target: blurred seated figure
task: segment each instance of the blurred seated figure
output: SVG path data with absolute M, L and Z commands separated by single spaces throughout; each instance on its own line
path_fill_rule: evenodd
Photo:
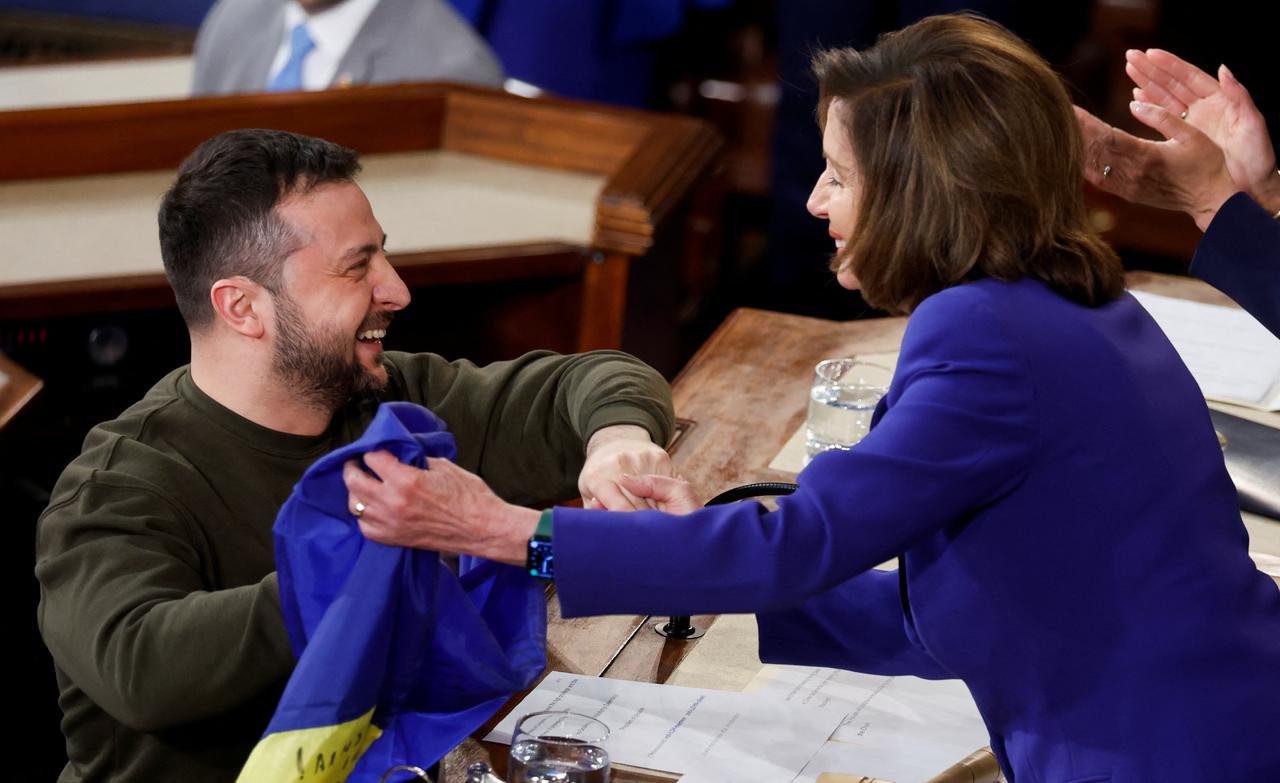
M 442 80 L 497 86 L 503 82 L 502 66 L 484 41 L 445 1 L 437 0 L 218 0 L 202 23 L 196 43 L 193 94 L 202 95 L 268 91 L 311 90 L 366 84 Z
M 727 8 L 732 0 L 507 0 L 451 0 L 453 7 L 479 31 L 498 54 L 509 76 L 560 96 L 639 107 L 652 107 L 662 80 L 655 79 L 662 50 L 684 28 L 691 13 Z

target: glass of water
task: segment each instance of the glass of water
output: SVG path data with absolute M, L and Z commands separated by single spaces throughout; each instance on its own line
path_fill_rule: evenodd
M 599 720 L 587 716 L 565 711 L 549 711 L 526 714 L 516 726 L 511 745 L 507 783 L 608 783 L 610 769 L 607 748 L 609 728 Z
M 806 425 L 806 451 L 809 459 L 824 451 L 849 449 L 867 434 L 876 405 L 887 391 L 892 375 L 892 371 L 883 366 L 850 358 L 839 358 L 821 361 L 815 368 L 815 379 L 811 388 Z

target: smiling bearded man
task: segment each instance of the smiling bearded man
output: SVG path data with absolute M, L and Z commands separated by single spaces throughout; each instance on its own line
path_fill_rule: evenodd
M 324 323 L 322 319 L 332 318 L 333 297 L 325 298 L 326 309 L 311 320 L 287 288 L 310 290 L 308 268 L 332 266 L 331 273 L 355 273 L 355 278 L 368 277 L 375 255 L 381 252 L 386 239 L 362 190 L 352 182 L 340 181 L 320 184 L 308 191 L 288 195 L 276 208 L 293 239 L 289 255 L 295 262 L 285 266 L 273 294 L 277 335 L 271 367 L 299 396 L 311 400 L 317 410 L 331 411 L 354 398 L 382 391 L 388 382 L 387 370 L 379 363 L 382 341 L 396 309 L 408 302 L 408 294 L 393 293 L 389 302 L 374 302 L 366 315 L 363 311 L 370 298 L 354 285 L 355 302 L 346 308 L 362 318 L 354 329 L 345 323 Z M 351 295 L 344 295 L 342 301 L 351 302 Z
M 382 390 L 387 384 L 385 369 L 378 365 L 383 374 L 362 365 L 351 346 L 349 336 L 343 332 L 321 333 L 321 329 L 309 330 L 296 303 L 283 292 L 276 297 L 276 326 L 278 334 L 273 355 L 273 368 L 279 376 L 289 380 L 297 394 L 310 400 L 319 409 L 335 409 L 347 402 Z M 391 312 L 383 312 L 362 325 L 357 334 L 357 341 L 380 346 L 392 318 Z
M 616 351 L 567 356 L 539 352 L 484 367 L 431 355 L 382 351 L 392 314 L 409 304 L 410 294 L 385 255 L 385 235 L 355 177 L 359 167 L 355 152 L 321 140 L 278 131 L 248 130 L 224 133 L 204 143 L 183 163 L 159 210 L 160 238 L 166 273 L 191 336 L 192 362 L 166 376 L 140 401 L 87 436 L 83 452 L 64 472 L 38 525 L 36 573 L 41 587 L 39 627 L 55 661 L 69 760 L 60 781 L 232 781 L 264 730 L 295 663 L 280 610 L 271 527 L 292 486 L 315 459 L 358 438 L 383 400 L 405 400 L 429 407 L 447 423 L 458 443 L 458 464 L 483 476 L 512 502 L 531 502 L 574 492 L 613 508 L 630 507 L 616 480 L 622 473 L 671 473 L 664 444 L 673 424 L 669 388 L 652 369 Z

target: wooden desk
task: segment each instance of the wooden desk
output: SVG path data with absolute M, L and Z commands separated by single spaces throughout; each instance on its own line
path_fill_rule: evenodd
M 272 127 L 319 136 L 357 149 L 368 161 L 362 184 L 370 194 L 390 236 L 393 260 L 410 286 L 554 278 L 569 281 L 577 293 L 569 308 L 543 309 L 547 320 L 573 319 L 573 340 L 561 349 L 616 347 L 620 344 L 631 260 L 648 253 L 668 226 L 680 228 L 677 211 L 710 168 L 721 142 L 709 126 L 697 120 L 551 99 L 529 99 L 486 89 L 443 84 L 411 84 L 328 91 L 0 112 L 0 215 L 0 238 L 29 261 L 0 271 L 0 312 L 9 319 L 172 306 L 172 296 L 161 272 L 154 209 L 180 161 L 204 139 L 231 128 Z M 443 192 L 437 183 L 451 179 L 460 186 Z
M 4 354 L 0 353 L 0 373 L 3 383 L 0 387 L 0 429 L 22 409 L 39 391 L 43 385 L 41 380 L 8 359 Z
M 672 452 L 676 469 L 708 497 L 731 486 L 756 481 L 793 481 L 794 475 L 766 467 L 804 419 L 813 366 L 823 357 L 898 351 L 907 318 L 835 322 L 750 309 L 734 311 L 691 360 L 673 383 L 675 409 L 685 428 Z M 676 678 L 683 685 L 702 686 L 710 665 L 700 660 L 687 677 L 681 666 L 701 642 L 663 639 L 651 627 L 666 617 L 609 617 L 563 620 L 557 602 L 553 595 L 549 602 L 548 655 L 551 669 L 659 684 Z M 732 617 L 716 651 L 727 654 L 732 673 L 719 680 L 741 686 L 759 664 L 754 658 L 754 625 L 745 618 Z M 1232 304 L 1228 298 L 1198 280 L 1147 273 L 1130 274 L 1129 287 L 1214 304 Z M 1246 520 L 1255 550 L 1280 556 L 1280 525 L 1257 517 Z M 667 781 L 675 777 L 621 770 L 613 778 L 619 783 Z M 496 766 L 505 767 L 506 745 L 487 746 Z M 711 629 L 718 619 L 713 616 L 694 617 L 695 626 Z M 503 715 L 520 701 L 518 696 L 502 711 Z M 1280 427 L 1280 415 L 1274 415 L 1274 424 Z

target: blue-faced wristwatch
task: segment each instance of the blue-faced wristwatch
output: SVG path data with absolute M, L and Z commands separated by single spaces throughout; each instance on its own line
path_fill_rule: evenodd
M 531 576 L 543 579 L 550 580 L 554 578 L 554 560 L 552 542 L 552 528 L 553 516 L 551 508 L 542 512 L 533 536 L 529 538 L 527 551 L 526 568 Z

